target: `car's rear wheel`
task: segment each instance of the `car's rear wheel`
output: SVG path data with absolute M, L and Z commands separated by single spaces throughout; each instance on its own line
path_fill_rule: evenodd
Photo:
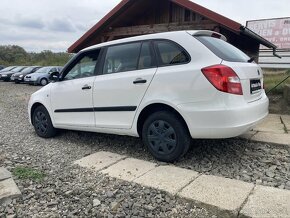
M 48 80 L 44 78 L 40 80 L 40 84 L 43 86 L 46 86 L 48 84 Z
M 190 135 L 183 121 L 176 115 L 170 112 L 166 111 L 161 111 L 153 114 L 148 117 L 143 126 L 142 134 L 142 138 L 143 142 L 147 147 L 150 153 L 157 159 L 161 161 L 170 162 L 177 160 L 183 156 L 187 152 L 190 145 L 191 139 Z
M 38 136 L 45 138 L 50 138 L 56 135 L 57 131 L 53 126 L 51 119 L 48 112 L 44 106 L 38 106 L 34 111 L 32 116 L 33 124 L 33 125 Z

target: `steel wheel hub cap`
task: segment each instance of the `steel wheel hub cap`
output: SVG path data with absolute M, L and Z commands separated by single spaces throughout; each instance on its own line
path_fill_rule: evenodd
M 177 144 L 176 134 L 174 129 L 170 124 L 166 122 L 161 120 L 156 120 L 158 121 L 155 121 L 149 126 L 147 134 L 148 141 L 150 146 L 153 150 L 159 154 L 166 155 L 171 153 L 176 148 Z
M 45 133 L 47 130 L 48 125 L 48 121 L 44 113 L 40 111 L 38 111 L 35 116 L 35 126 L 38 131 L 42 133 Z

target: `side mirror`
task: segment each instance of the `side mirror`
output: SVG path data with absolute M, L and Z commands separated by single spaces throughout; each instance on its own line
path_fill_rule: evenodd
M 50 81 L 55 82 L 59 81 L 59 76 L 60 76 L 59 72 L 52 72 L 51 74 L 50 72 L 49 79 Z

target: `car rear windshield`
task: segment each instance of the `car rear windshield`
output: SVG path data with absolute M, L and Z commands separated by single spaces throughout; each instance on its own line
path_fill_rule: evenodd
M 250 58 L 243 52 L 237 48 L 230 44 L 220 39 L 212 37 L 206 36 L 198 36 L 197 39 L 202 43 L 216 55 L 220 58 L 226 61 L 233 62 L 248 62 L 248 61 Z

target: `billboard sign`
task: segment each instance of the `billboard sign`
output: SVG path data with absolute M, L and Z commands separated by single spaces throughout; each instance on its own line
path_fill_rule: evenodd
M 253 31 L 269 41 L 274 44 L 279 48 L 277 49 L 290 49 L 290 17 L 288 18 L 269 19 L 248 21 L 247 23 L 247 27 Z M 263 48 L 267 48 L 265 47 L 260 47 Z

